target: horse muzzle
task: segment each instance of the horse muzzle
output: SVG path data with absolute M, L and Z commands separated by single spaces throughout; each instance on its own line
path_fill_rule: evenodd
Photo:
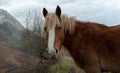
M 57 56 L 58 52 L 58 50 L 56 49 L 52 49 L 54 50 L 48 50 L 49 57 L 51 58 L 55 58 Z

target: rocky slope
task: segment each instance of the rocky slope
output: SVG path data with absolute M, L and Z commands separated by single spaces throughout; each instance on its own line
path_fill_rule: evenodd
M 32 58 L 34 57 L 30 55 L 20 51 L 7 47 L 3 45 L 0 45 L 0 70 L 6 71 L 13 68 L 19 68 L 20 67 L 30 69 L 34 68 L 37 64 L 38 64 L 39 60 L 38 58 Z
M 0 40 L 6 40 L 15 39 L 19 39 L 20 37 L 21 32 L 24 28 L 17 20 L 6 11 L 2 9 L 0 9 Z

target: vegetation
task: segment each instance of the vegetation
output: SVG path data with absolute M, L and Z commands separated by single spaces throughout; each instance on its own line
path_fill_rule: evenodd
M 81 72 L 78 68 L 73 62 L 63 59 L 60 60 L 62 61 L 55 63 L 57 64 L 54 64 L 50 66 L 50 71 L 51 69 L 50 73 L 80 73 Z
M 42 34 L 41 28 L 42 22 L 42 18 L 41 18 L 39 13 L 36 12 L 38 11 L 32 12 L 30 10 L 26 18 L 26 27 L 25 25 L 26 28 L 22 33 L 21 39 L 19 43 L 21 44 L 21 49 L 25 52 L 32 54 L 34 56 L 36 56 L 40 58 L 41 60 L 41 58 L 45 58 L 45 57 L 47 53 L 46 52 L 46 47 L 47 49 L 45 39 Z

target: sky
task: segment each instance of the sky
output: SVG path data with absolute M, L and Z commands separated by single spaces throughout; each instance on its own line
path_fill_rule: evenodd
M 89 21 L 101 23 L 111 26 L 120 24 L 120 0 L 0 0 L 0 9 L 2 9 L 6 10 L 13 16 L 22 24 L 24 25 L 25 23 L 25 18 L 29 10 L 34 10 L 34 9 L 38 11 L 38 13 L 39 11 L 42 17 L 42 9 L 45 7 L 50 12 L 54 12 L 56 8 L 57 4 L 58 5 L 60 6 L 62 10 L 62 14 L 66 14 L 70 16 L 73 16 L 80 20 L 87 21 Z

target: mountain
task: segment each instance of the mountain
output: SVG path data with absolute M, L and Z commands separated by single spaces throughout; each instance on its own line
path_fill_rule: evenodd
M 21 36 L 24 29 L 24 28 L 20 23 L 20 22 L 15 19 L 12 15 L 5 10 L 1 9 L 0 10 L 0 44 L 4 44 L 13 48 L 19 49 L 17 48 L 21 49 L 19 47 L 19 42 L 18 44 L 19 40 L 21 40 Z
M 0 9 L 0 40 L 4 40 L 2 41 L 6 40 L 15 39 L 19 39 L 20 37 L 21 31 L 25 29 L 24 28 L 20 23 L 21 22 L 19 22 L 12 16 L 6 11 L 2 9 Z
M 1 70 L 5 71 L 13 68 L 17 68 L 21 67 L 29 69 L 32 69 L 33 68 L 38 64 L 39 60 L 38 58 L 32 58 L 34 57 L 21 51 L 19 51 L 15 49 L 10 48 L 6 46 L 0 44 L 0 70 Z

